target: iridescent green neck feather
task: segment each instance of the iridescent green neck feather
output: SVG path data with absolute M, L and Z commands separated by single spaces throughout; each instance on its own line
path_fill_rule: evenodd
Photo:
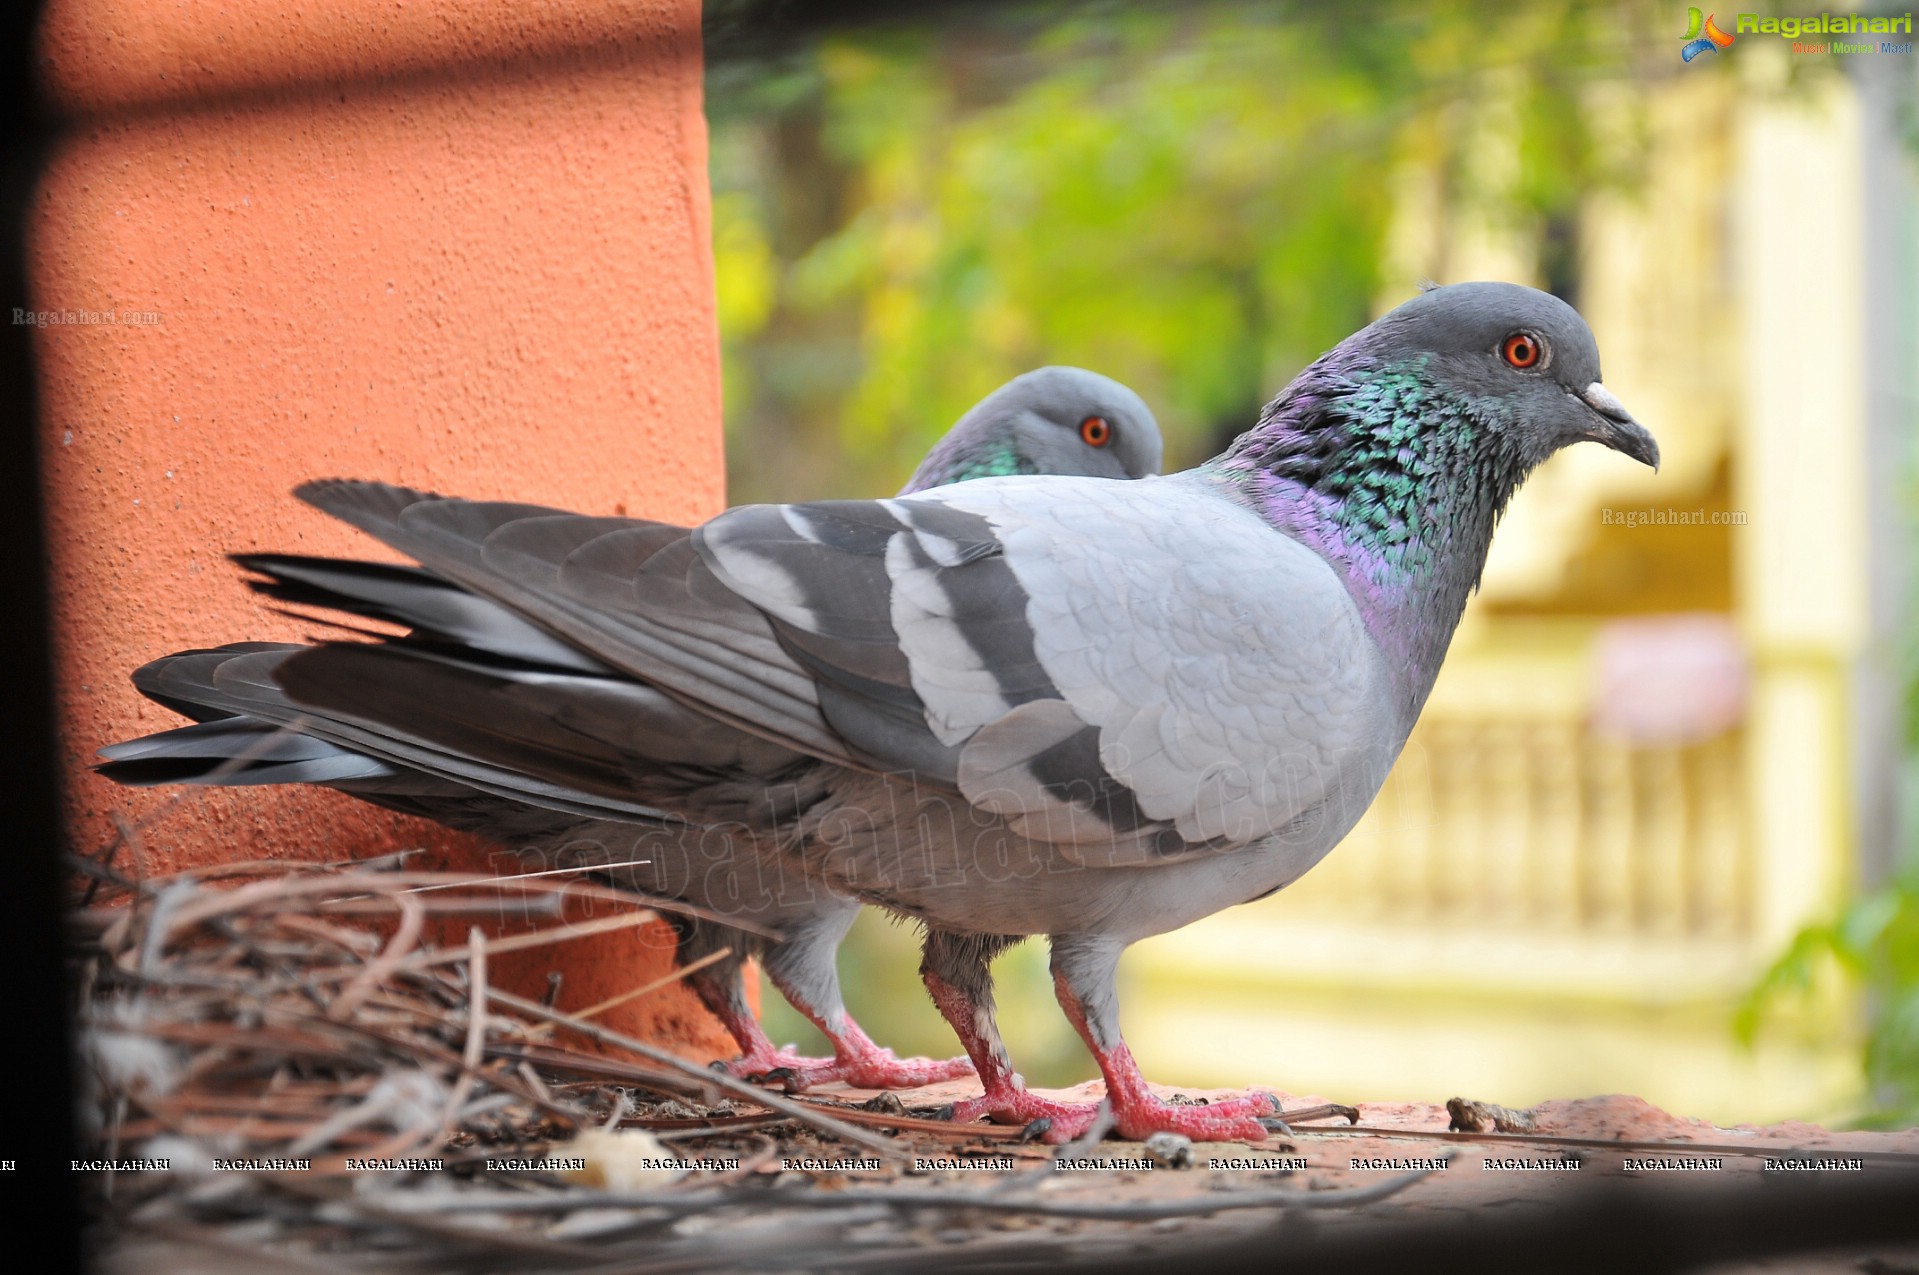
M 1018 449 L 1010 439 L 1000 435 L 982 437 L 975 431 L 956 429 L 930 451 L 899 494 L 905 495 L 975 478 L 1038 474 L 1042 470 Z
M 1526 470 L 1501 425 L 1502 405 L 1439 391 L 1423 359 L 1374 366 L 1338 359 L 1336 351 L 1303 373 L 1264 410 L 1259 423 L 1204 469 L 1275 527 L 1316 551 L 1348 587 L 1366 624 L 1402 683 L 1408 726 L 1426 697 L 1468 596 L 1477 585 L 1496 519 Z

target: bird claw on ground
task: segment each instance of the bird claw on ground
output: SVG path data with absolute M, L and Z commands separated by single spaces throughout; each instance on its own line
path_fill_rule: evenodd
M 1028 1122 L 1022 1129 L 1016 1140 L 1022 1144 L 1042 1140 L 1054 1125 L 1052 1117 L 1042 1115 Z
M 1259 1124 L 1270 1134 L 1275 1134 L 1290 1139 L 1294 1137 L 1294 1132 L 1286 1121 L 1276 1116 L 1255 1117 Z
M 1128 1105 L 1117 1112 L 1117 1130 L 1123 1138 L 1142 1141 L 1156 1133 L 1176 1133 L 1198 1141 L 1263 1142 L 1268 1135 L 1267 1117 L 1258 1116 L 1251 1100 L 1234 1099 L 1201 1107 L 1179 1107 L 1152 1099 Z
M 964 1100 L 943 1109 L 945 1118 L 957 1124 L 970 1124 L 984 1117 L 998 1124 L 1016 1124 L 1027 1130 L 1046 1122 L 1038 1138 L 1049 1145 L 1070 1142 L 1086 1130 L 1098 1111 L 1098 1104 L 1066 1103 L 1042 1098 L 1020 1088 Z
M 789 1093 L 799 1093 L 837 1082 L 856 1088 L 888 1090 L 913 1089 L 974 1074 L 971 1062 L 963 1057 L 941 1060 L 914 1057 L 902 1059 L 881 1048 L 830 1058 L 802 1057 L 787 1047 L 769 1055 L 747 1056 L 719 1065 L 738 1078 L 777 1087 Z
M 1143 1141 L 1157 1132 L 1173 1133 L 1201 1142 L 1262 1142 L 1270 1131 L 1264 1122 L 1278 1106 L 1276 1097 L 1260 1093 L 1201 1105 L 1177 1105 L 1152 1096 L 1118 1105 L 1114 1112 L 1114 1131 L 1122 1140 Z M 1069 1103 L 1042 1098 L 1023 1090 L 1012 1090 L 954 1103 L 940 1117 L 964 1124 L 985 1117 L 997 1123 L 1023 1125 L 1022 1140 L 1028 1140 L 1028 1131 L 1046 1122 L 1036 1137 L 1048 1144 L 1068 1143 L 1083 1135 L 1101 1110 L 1098 1103 Z
M 889 1050 L 882 1049 L 849 1061 L 838 1078 L 852 1087 L 878 1089 L 911 1089 L 976 1075 L 971 1059 L 961 1056 L 940 1060 L 919 1057 L 897 1058 Z
M 796 1068 L 789 1066 L 779 1066 L 753 1077 L 758 1082 L 777 1086 L 789 1093 L 800 1093 L 804 1087 L 800 1073 Z

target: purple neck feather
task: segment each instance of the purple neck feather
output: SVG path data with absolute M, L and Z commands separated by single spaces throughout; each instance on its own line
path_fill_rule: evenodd
M 1259 423 L 1203 469 L 1269 524 L 1319 554 L 1342 580 L 1399 685 L 1407 729 L 1423 705 L 1471 591 L 1477 587 L 1496 520 L 1526 470 L 1486 408 L 1437 392 L 1418 361 L 1377 367 L 1335 351 L 1308 368 L 1264 410 Z

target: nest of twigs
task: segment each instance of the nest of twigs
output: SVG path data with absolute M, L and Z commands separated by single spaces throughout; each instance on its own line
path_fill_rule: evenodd
M 1263 1182 L 1254 1190 L 1116 1198 L 1110 1184 L 1050 1171 L 1056 1151 L 1014 1143 L 1018 1130 L 953 1126 L 892 1102 L 862 1105 L 774 1094 L 571 1015 L 488 984 L 488 956 L 657 918 L 646 900 L 583 880 L 411 871 L 404 856 L 333 865 L 240 864 L 136 882 L 103 875 L 109 891 L 73 911 L 77 980 L 98 1246 L 109 1262 L 150 1271 L 224 1254 L 240 1269 L 545 1270 L 856 1269 L 938 1258 L 1014 1265 L 1113 1255 L 1183 1218 L 1234 1210 L 1352 1205 L 1399 1190 L 1401 1179 L 1362 1191 L 1314 1192 Z M 913 1157 L 975 1152 L 1018 1159 L 1011 1174 L 915 1174 Z M 540 921 L 526 934 L 435 946 L 428 937 L 482 914 Z M 585 924 L 564 920 L 565 899 L 585 893 L 617 910 Z M 582 1040 L 622 1050 L 624 1057 L 580 1048 Z

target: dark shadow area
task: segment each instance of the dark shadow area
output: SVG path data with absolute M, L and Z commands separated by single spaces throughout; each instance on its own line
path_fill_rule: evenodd
M 1732 1262 L 1767 1260 L 1769 1270 L 1791 1258 L 1871 1245 L 1919 1241 L 1919 1171 L 1870 1165 L 1863 1173 L 1819 1176 L 1784 1172 L 1754 1188 L 1673 1189 L 1660 1180 L 1593 1188 L 1563 1206 L 1522 1205 L 1452 1217 L 1378 1219 L 1366 1225 L 1347 1219 L 1321 1226 L 1304 1214 L 1231 1244 L 1181 1246 L 1177 1267 L 1206 1272 L 1451 1272 L 1522 1271 L 1534 1275 L 1676 1275 Z M 1106 1267 L 1118 1273 L 1172 1269 L 1171 1253 Z M 1868 1257 L 1858 1265 L 1862 1271 L 1904 1271 L 1912 1268 Z
M 5 222 L 4 280 L 0 285 L 5 321 L 0 367 L 0 540 L 5 548 L 9 597 L 0 611 L 0 643 L 9 669 L 6 703 L 10 755 L 0 793 L 0 824 L 10 844 L 0 861 L 0 893 L 9 909 L 0 930 L 0 965 L 9 980 L 9 1039 L 3 1052 L 9 1112 L 0 1141 L 5 1183 L 20 1206 L 31 1206 L 36 1268 L 56 1272 L 80 1269 L 78 1185 L 83 1179 L 69 1168 L 77 1146 L 73 1124 L 74 1068 L 60 920 L 64 838 L 59 819 L 43 520 L 41 514 L 33 327 L 13 322 L 14 307 L 30 308 L 25 243 L 29 205 L 51 141 L 49 121 L 34 105 L 33 39 L 42 5 L 31 3 L 7 10 L 2 37 L 7 81 L 14 84 L 0 168 L 0 213 Z

